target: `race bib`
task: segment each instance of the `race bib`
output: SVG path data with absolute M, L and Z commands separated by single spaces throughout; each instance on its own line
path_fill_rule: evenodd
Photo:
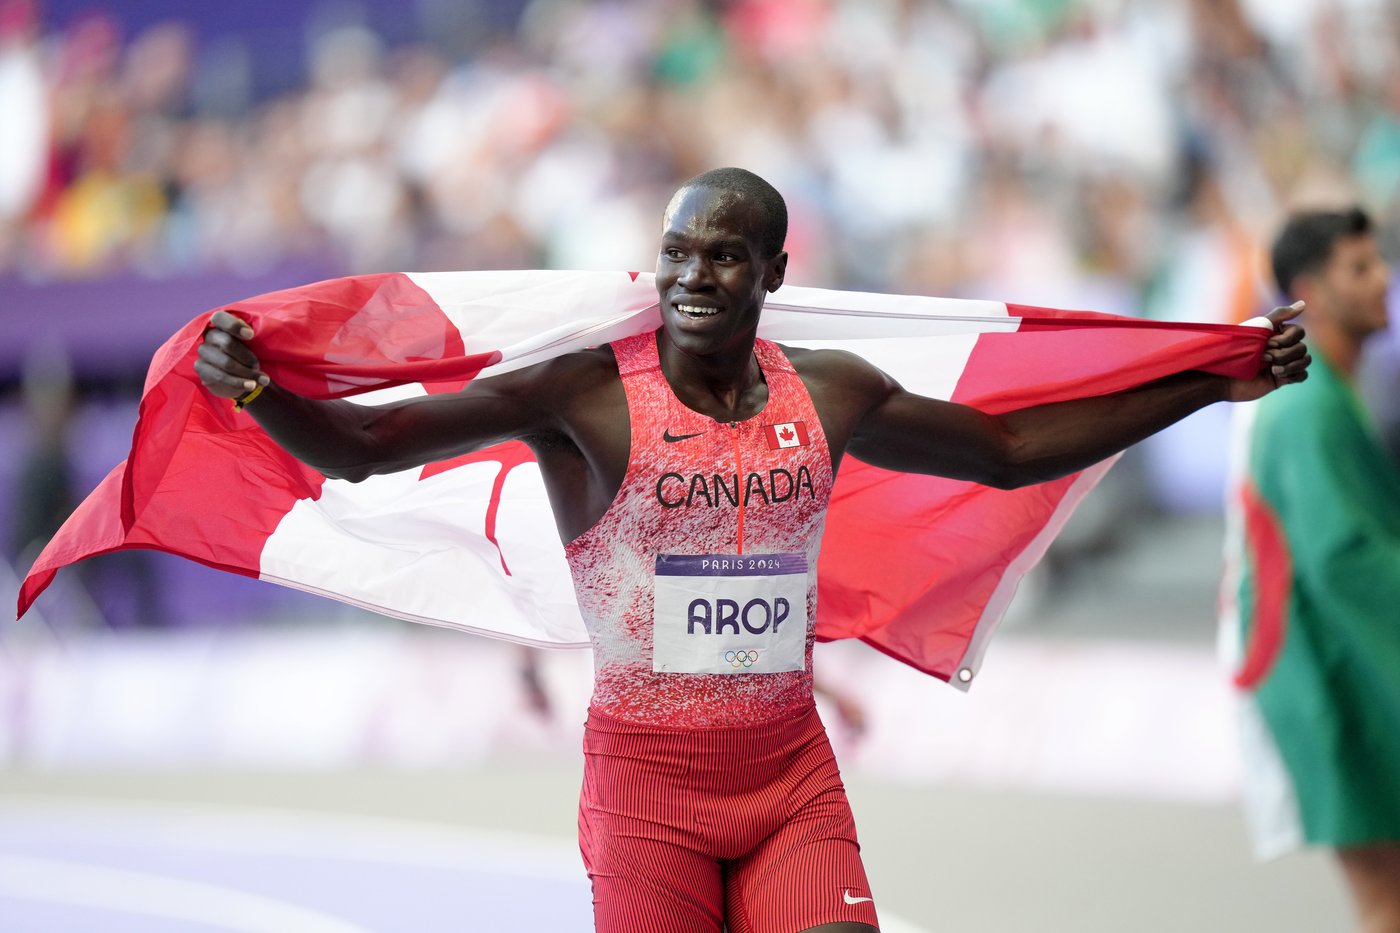
M 656 562 L 653 631 L 653 670 L 659 672 L 725 674 L 749 674 L 804 670 L 806 657 L 808 566 L 804 553 L 739 555 L 658 555 Z

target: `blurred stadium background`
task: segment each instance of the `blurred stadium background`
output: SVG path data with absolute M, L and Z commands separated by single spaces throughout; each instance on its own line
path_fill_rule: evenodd
M 790 280 L 800 284 L 987 298 L 1178 319 L 1238 322 L 1275 304 L 1261 258 L 1286 209 L 1358 201 L 1380 218 L 1390 256 L 1400 227 L 1400 5 L 1388 0 L 249 0 L 236 4 L 0 0 L 0 594 L 8 594 L 67 511 L 126 453 L 146 362 L 163 339 L 199 311 L 252 294 L 350 272 L 482 268 L 651 268 L 660 209 L 676 182 L 716 164 L 742 164 L 773 180 L 790 201 Z M 24 621 L 0 623 L 0 928 L 20 930 L 588 930 L 588 890 L 572 839 L 588 661 L 582 654 L 541 654 L 396 622 L 155 554 L 123 553 L 65 572 Z M 1254 864 L 1236 805 L 1239 778 L 1227 677 L 1212 652 L 1227 411 L 1207 410 L 1127 454 L 1025 585 L 976 690 L 966 697 L 851 644 L 823 647 L 824 708 L 848 776 L 877 897 L 892 930 L 1345 930 L 1351 920 L 1338 876 L 1318 853 Z M 1400 398 L 1379 364 L 1371 398 L 1379 410 Z

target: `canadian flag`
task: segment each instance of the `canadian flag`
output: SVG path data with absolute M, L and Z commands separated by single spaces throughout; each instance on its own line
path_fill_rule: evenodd
M 284 453 L 249 416 L 205 391 L 191 368 L 209 313 L 196 317 L 157 351 L 148 373 L 130 455 L 82 502 L 30 569 L 18 595 L 21 615 L 63 566 L 98 553 L 148 547 L 416 621 L 543 646 L 586 646 L 588 641 L 537 465 L 523 443 L 510 442 L 442 463 L 353 483 L 327 478 Z M 304 396 L 370 403 L 460 389 L 469 382 L 657 328 L 660 320 L 653 276 L 634 273 L 477 272 L 354 276 L 264 295 L 226 306 L 254 327 L 252 347 L 275 382 Z M 937 477 L 890 473 L 846 456 L 833 492 L 819 568 L 818 638 L 857 637 L 925 672 L 966 688 L 1018 583 L 1109 464 L 1036 486 L 1006 492 Z M 834 291 L 786 285 L 766 302 L 758 335 L 795 346 L 844 348 L 865 357 L 912 391 L 994 412 L 1121 390 L 1191 368 L 1240 378 L 1258 373 L 1269 331 L 1254 327 L 1173 323 L 973 301 Z M 772 425 L 775 444 L 807 443 L 802 424 Z
M 770 449 L 781 449 L 805 446 L 809 445 L 809 437 L 805 422 L 799 421 L 764 426 Z

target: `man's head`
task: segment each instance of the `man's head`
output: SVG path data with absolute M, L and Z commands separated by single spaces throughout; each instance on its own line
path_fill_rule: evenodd
M 712 354 L 728 347 L 742 349 L 742 343 L 752 338 L 766 294 L 782 285 L 788 256 L 782 249 L 787 227 L 787 210 L 781 195 L 763 179 L 741 168 L 723 168 L 706 172 L 684 183 L 672 198 L 665 211 L 656 271 L 663 318 L 669 338 L 687 353 Z
M 1272 267 L 1278 286 L 1288 300 L 1304 299 L 1311 328 L 1315 333 L 1318 327 L 1335 328 L 1339 334 L 1357 344 L 1371 333 L 1387 326 L 1386 299 L 1389 271 L 1382 257 L 1371 220 L 1360 207 L 1341 211 L 1317 211 L 1293 214 L 1274 242 L 1271 253 Z
M 707 188 L 726 195 L 735 200 L 743 200 L 757 208 L 754 218 L 757 227 L 753 231 L 767 259 L 783 251 L 787 231 L 788 215 L 784 198 L 770 183 L 752 172 L 738 167 L 723 167 L 704 172 L 686 181 L 678 188 L 666 213 L 668 220 L 676 201 L 686 189 Z

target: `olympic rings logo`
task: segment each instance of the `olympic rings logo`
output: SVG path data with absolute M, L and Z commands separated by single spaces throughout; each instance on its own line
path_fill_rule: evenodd
M 749 650 L 730 650 L 725 653 L 725 659 L 734 668 L 747 668 L 751 667 L 758 661 L 760 652 L 756 649 Z

